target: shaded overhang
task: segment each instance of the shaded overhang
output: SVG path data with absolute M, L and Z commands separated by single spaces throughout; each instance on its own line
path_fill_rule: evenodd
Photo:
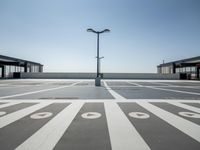
M 176 63 L 175 66 L 178 67 L 193 67 L 200 66 L 200 62 L 196 62 L 194 63 Z

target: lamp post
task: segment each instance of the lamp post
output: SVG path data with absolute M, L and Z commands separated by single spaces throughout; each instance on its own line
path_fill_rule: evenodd
M 104 57 L 102 57 L 100 58 L 99 55 L 99 36 L 101 33 L 110 32 L 110 30 L 109 29 L 105 29 L 101 31 L 96 31 L 90 28 L 86 30 L 88 31 L 86 32 L 92 32 L 97 34 L 97 58 L 96 56 L 97 60 L 97 75 L 95 79 L 95 85 L 97 86 L 101 86 L 101 82 L 100 69 L 100 59 L 102 58 Z

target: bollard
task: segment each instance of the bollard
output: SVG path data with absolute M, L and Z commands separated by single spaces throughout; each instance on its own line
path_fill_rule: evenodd
M 95 80 L 95 86 L 101 86 L 101 77 L 96 77 Z

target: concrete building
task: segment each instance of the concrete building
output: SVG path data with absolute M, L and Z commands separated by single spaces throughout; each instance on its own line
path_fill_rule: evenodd
M 43 65 L 39 63 L 34 62 L 20 59 L 6 56 L 0 55 L 0 79 L 3 78 L 11 78 L 15 77 L 14 78 L 18 76 L 19 74 L 19 72 L 43 72 Z
M 166 63 L 161 64 L 158 66 L 157 67 L 157 72 L 161 74 L 172 74 L 179 73 L 181 79 L 200 79 L 200 56 L 196 57 L 194 57 L 180 60 Z

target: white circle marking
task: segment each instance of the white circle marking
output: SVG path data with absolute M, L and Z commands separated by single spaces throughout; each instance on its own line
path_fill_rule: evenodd
M 95 112 L 86 112 L 88 113 L 84 113 L 80 116 L 82 116 L 82 118 L 87 119 L 96 119 L 102 116 L 100 115 L 102 114 Z
M 6 112 L 2 111 L 0 111 L 0 116 L 2 116 L 6 114 Z
M 51 116 L 52 116 L 53 113 L 49 112 L 39 112 L 41 113 L 36 113 L 30 116 L 30 118 L 35 119 L 42 119 L 47 118 Z
M 146 119 L 150 117 L 150 115 L 142 112 L 130 112 L 129 115 L 131 117 L 139 119 Z
M 193 118 L 200 118 L 200 114 L 191 112 L 179 112 L 179 115 L 186 117 Z

